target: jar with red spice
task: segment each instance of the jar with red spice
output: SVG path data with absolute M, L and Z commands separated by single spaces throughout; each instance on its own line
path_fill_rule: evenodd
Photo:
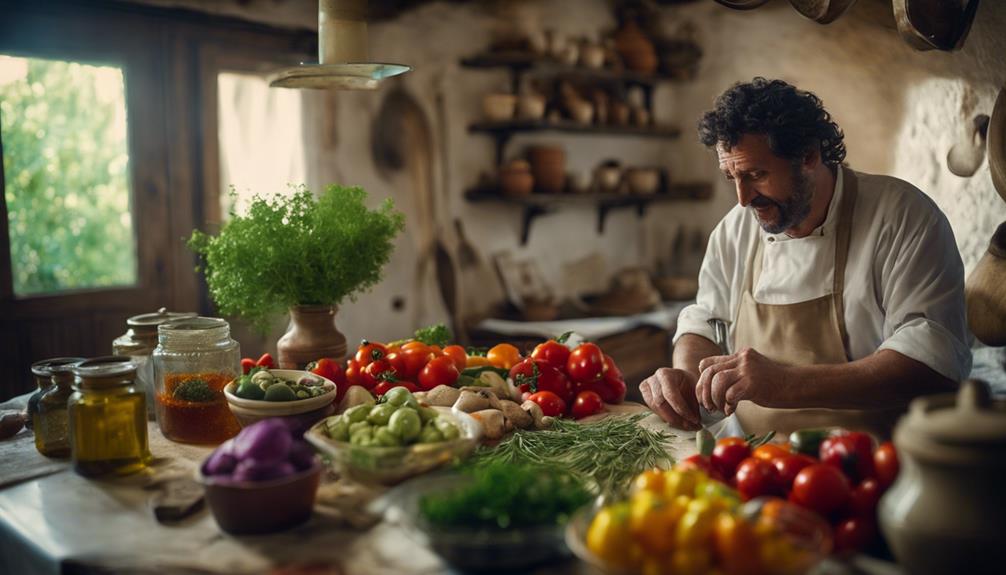
M 239 344 L 231 338 L 229 324 L 221 318 L 196 317 L 168 321 L 158 326 L 158 345 L 153 351 L 156 419 L 165 438 L 183 443 L 218 444 L 238 433 L 240 426 L 230 410 L 222 389 L 241 373 Z

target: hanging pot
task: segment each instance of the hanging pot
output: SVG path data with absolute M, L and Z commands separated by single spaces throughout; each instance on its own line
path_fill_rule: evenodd
M 1006 87 L 1000 89 L 992 113 L 987 132 L 987 151 L 991 176 L 994 186 L 1001 197 L 1006 201 Z
M 977 10 L 978 0 L 893 0 L 894 13 L 899 32 L 904 40 L 920 51 L 935 49 L 950 51 L 960 49 L 969 31 Z
M 856 0 L 789 0 L 793 7 L 804 16 L 821 24 L 829 24 L 840 16 L 856 2 Z
M 336 328 L 334 318 L 338 310 L 337 306 L 301 305 L 290 308 L 291 327 L 277 342 L 279 368 L 287 369 L 302 369 L 310 362 L 323 358 L 330 358 L 341 362 L 346 356 L 347 347 L 345 336 Z
M 966 280 L 965 290 L 968 326 L 978 339 L 989 346 L 1006 346 L 1006 221 L 998 227 L 991 240 L 987 251 Z
M 948 150 L 947 161 L 948 169 L 954 174 L 961 177 L 972 177 L 980 166 L 985 157 L 987 132 L 990 118 L 985 114 L 978 114 L 953 146 Z
M 768 0 L 716 0 L 716 2 L 733 9 L 740 10 L 750 10 L 761 6 L 768 2 Z

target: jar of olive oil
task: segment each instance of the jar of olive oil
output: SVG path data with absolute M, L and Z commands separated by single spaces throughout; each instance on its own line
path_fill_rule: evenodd
M 75 470 L 83 476 L 124 475 L 140 471 L 148 465 L 152 458 L 148 447 L 147 424 L 144 393 L 136 386 L 136 366 L 128 357 L 106 356 L 81 362 L 74 367 L 74 392 L 69 401 L 69 416 L 72 457 Z
M 74 379 L 73 366 L 85 360 L 82 358 L 59 358 L 49 361 L 43 370 L 49 374 L 50 383 L 42 393 L 37 402 L 33 428 L 36 448 L 43 455 L 50 457 L 69 457 L 71 453 L 68 413 L 68 401 L 73 392 L 72 386 Z
M 33 429 L 38 411 L 38 403 L 42 395 L 53 386 L 51 367 L 55 366 L 70 365 L 84 360 L 86 358 L 68 357 L 63 357 L 44 360 L 36 362 L 31 365 L 31 370 L 33 374 L 37 388 L 36 392 L 30 396 L 27 408 L 27 414 L 28 418 L 26 424 L 29 429 Z
M 196 317 L 169 321 L 158 326 L 158 346 L 153 351 L 156 417 L 162 434 L 171 441 L 200 444 L 218 444 L 236 435 L 241 427 L 230 410 L 223 388 L 241 374 L 239 344 L 231 338 L 228 322 L 220 318 Z

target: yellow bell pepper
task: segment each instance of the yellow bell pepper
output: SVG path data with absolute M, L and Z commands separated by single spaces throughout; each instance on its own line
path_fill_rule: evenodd
M 630 567 L 633 563 L 631 549 L 633 545 L 632 534 L 630 530 L 630 509 L 629 504 L 624 502 L 604 507 L 595 515 L 588 530 L 586 540 L 587 548 L 605 562 L 618 567 Z

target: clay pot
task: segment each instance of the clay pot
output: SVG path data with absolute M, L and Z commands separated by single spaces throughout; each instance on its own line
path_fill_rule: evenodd
M 501 169 L 499 176 L 500 189 L 505 195 L 517 197 L 526 196 L 533 192 L 534 180 L 529 163 L 524 160 L 513 160 Z
M 633 124 L 637 126 L 648 126 L 651 122 L 651 114 L 645 107 L 635 107 L 631 109 L 631 119 Z
M 595 179 L 598 189 L 603 192 L 611 193 L 616 192 L 621 182 L 622 172 L 620 166 L 616 165 L 602 165 L 595 169 Z
M 644 195 L 653 194 L 658 191 L 660 183 L 660 172 L 655 168 L 632 168 L 627 171 L 626 178 L 630 193 Z
M 608 118 L 610 123 L 615 125 L 624 126 L 629 124 L 630 116 L 630 108 L 626 103 L 619 101 L 612 100 L 609 109 Z
M 576 99 L 567 102 L 566 106 L 573 120 L 579 124 L 584 125 L 588 125 L 592 123 L 594 115 L 594 108 L 591 102 L 583 99 Z
M 524 94 L 519 97 L 517 101 L 517 115 L 519 119 L 524 120 L 536 121 L 542 119 L 544 115 L 546 106 L 546 101 L 545 97 L 539 94 Z
M 657 68 L 659 63 L 654 46 L 650 40 L 634 21 L 627 21 L 614 35 L 615 47 L 626 67 L 630 70 L 646 74 L 652 74 Z
M 517 97 L 511 94 L 486 94 L 483 99 L 483 113 L 487 120 L 498 122 L 506 121 L 513 118 L 517 102 Z
M 301 305 L 290 307 L 291 327 L 277 342 L 279 368 L 287 369 L 303 369 L 307 363 L 323 358 L 329 358 L 341 361 L 345 358 L 347 349 L 345 336 L 337 330 L 334 320 L 338 308 L 334 306 Z
M 562 193 L 565 187 L 566 175 L 566 163 L 565 150 L 559 147 L 547 146 L 534 146 L 529 149 L 528 156 L 532 175 L 537 188 L 540 192 L 557 194 Z
M 580 65 L 590 69 L 599 69 L 603 67 L 605 62 L 605 49 L 601 45 L 589 42 L 584 42 L 580 48 L 579 61 Z

